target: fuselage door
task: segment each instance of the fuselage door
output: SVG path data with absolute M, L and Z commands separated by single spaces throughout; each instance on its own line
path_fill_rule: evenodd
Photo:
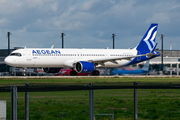
M 32 57 L 31 56 L 31 51 L 30 50 L 26 50 L 26 55 L 27 61 L 31 61 Z
M 77 54 L 76 54 L 78 59 L 82 59 L 82 57 L 83 57 L 81 52 L 77 52 Z

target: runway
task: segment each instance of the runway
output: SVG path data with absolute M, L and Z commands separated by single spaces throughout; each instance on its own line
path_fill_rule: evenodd
M 161 78 L 161 77 L 165 78 L 169 78 L 167 77 L 172 78 L 172 77 L 175 78 L 179 78 L 180 76 L 180 75 L 132 75 L 128 76 L 0 76 L 0 78 L 25 78 L 23 79 L 30 78 L 63 78 L 61 79 L 66 78 L 152 78 L 156 77 Z

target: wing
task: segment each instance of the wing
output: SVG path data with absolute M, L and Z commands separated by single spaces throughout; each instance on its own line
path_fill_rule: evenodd
M 131 61 L 131 59 L 137 57 L 142 56 L 146 56 L 144 55 L 138 55 L 134 56 L 122 57 L 120 57 L 109 58 L 101 59 L 94 59 L 88 60 L 88 62 L 101 63 L 108 62 L 109 61 L 114 63 L 116 60 L 122 60 L 123 59 Z
M 161 53 L 152 54 L 152 50 L 150 53 L 139 55 L 132 56 L 122 57 L 106 58 L 104 59 L 92 59 L 87 61 L 89 62 L 98 63 L 98 64 L 106 62 L 110 62 L 115 63 L 117 64 L 116 60 L 124 60 L 122 59 L 131 61 L 132 59 L 133 58 L 143 56 L 147 56 L 148 58 L 156 55 L 159 55 Z
M 99 64 L 101 63 L 101 64 L 105 62 L 109 62 L 107 61 L 117 64 L 119 64 L 115 61 L 118 60 L 124 60 L 122 59 L 131 61 L 132 59 L 133 58 L 143 56 L 145 56 L 149 58 L 153 56 L 159 55 L 161 53 L 157 53 L 153 54 L 154 51 L 157 45 L 157 42 L 156 44 L 150 52 L 145 54 L 132 56 L 120 57 L 109 58 L 101 59 L 96 59 L 88 60 L 88 62 L 91 62 Z

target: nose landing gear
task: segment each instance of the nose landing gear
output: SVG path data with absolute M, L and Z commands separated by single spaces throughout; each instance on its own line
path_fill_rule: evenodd
M 27 68 L 23 68 L 23 72 L 22 75 L 25 76 L 26 76 L 26 72 Z

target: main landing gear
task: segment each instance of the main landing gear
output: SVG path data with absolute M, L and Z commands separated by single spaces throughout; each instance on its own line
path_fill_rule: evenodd
M 98 70 L 94 70 L 92 73 L 92 76 L 99 76 L 99 74 L 100 74 Z
M 94 70 L 91 74 L 93 75 L 91 76 L 99 76 L 99 74 L 100 74 L 98 70 Z M 73 76 L 77 76 L 77 72 L 75 70 L 71 70 L 73 71 L 70 71 L 70 75 Z
M 73 76 L 77 76 L 77 72 L 72 69 L 72 71 L 70 71 L 70 75 Z

